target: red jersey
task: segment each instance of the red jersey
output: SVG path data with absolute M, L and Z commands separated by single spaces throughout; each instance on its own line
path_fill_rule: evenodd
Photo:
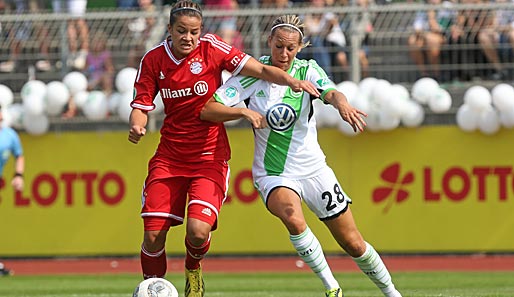
M 214 123 L 200 120 L 200 111 L 216 90 L 222 83 L 222 71 L 227 70 L 235 75 L 239 73 L 250 57 L 243 52 L 227 44 L 218 36 L 211 34 L 207 34 L 199 39 L 198 46 L 186 57 L 180 60 L 175 57 L 171 50 L 171 40 L 168 39 L 146 53 L 141 61 L 134 86 L 134 99 L 131 103 L 131 107 L 151 112 L 155 107 L 153 101 L 159 91 L 164 104 L 165 119 L 161 131 L 161 138 L 157 150 L 156 155 L 177 161 L 192 162 L 199 162 L 209 160 L 230 160 L 230 149 L 224 123 Z

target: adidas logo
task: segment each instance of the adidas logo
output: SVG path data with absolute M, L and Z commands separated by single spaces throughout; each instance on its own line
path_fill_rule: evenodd
M 163 73 L 162 72 L 161 70 L 160 73 L 159 78 L 161 79 L 165 79 L 165 77 Z
M 204 208 L 202 211 L 202 213 L 210 217 L 211 215 L 212 217 L 212 212 L 210 208 Z
M 266 95 L 263 90 L 259 90 L 261 91 L 257 92 L 256 97 L 266 97 Z

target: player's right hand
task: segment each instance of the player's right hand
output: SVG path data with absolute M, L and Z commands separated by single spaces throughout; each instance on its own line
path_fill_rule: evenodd
M 312 82 L 305 80 L 301 80 L 295 79 L 290 87 L 293 91 L 298 92 L 300 92 L 304 91 L 317 98 L 318 98 L 322 95 L 321 94 L 317 88 L 316 88 Z
M 143 127 L 137 125 L 133 125 L 130 130 L 129 133 L 128 140 L 133 143 L 136 144 L 138 143 L 142 136 L 144 136 L 146 133 L 146 129 Z
M 267 123 L 265 117 L 259 113 L 253 110 L 246 108 L 243 109 L 243 114 L 246 119 L 251 123 L 253 128 L 257 129 L 261 129 L 267 127 Z

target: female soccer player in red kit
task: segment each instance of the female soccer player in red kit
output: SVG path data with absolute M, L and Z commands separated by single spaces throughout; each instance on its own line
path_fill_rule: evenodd
M 227 70 L 234 75 L 241 74 L 259 78 L 290 87 L 295 91 L 305 91 L 315 96 L 320 95 L 312 83 L 295 79 L 278 68 L 264 65 L 248 55 L 227 44 L 216 35 L 206 34 L 201 38 L 202 14 L 200 6 L 192 1 L 177 1 L 171 10 L 168 27 L 169 37 L 144 55 L 141 61 L 134 86 L 135 94 L 131 106 L 129 141 L 137 144 L 146 131 L 147 113 L 155 108 L 153 101 L 159 91 L 162 98 L 166 115 L 161 131 L 161 139 L 155 154 L 150 161 L 142 195 L 142 207 L 141 214 L 144 224 L 144 238 L 141 250 L 141 263 L 144 278 L 155 277 L 164 277 L 167 267 L 166 263 L 165 244 L 168 230 L 172 226 L 180 225 L 187 217 L 185 242 L 186 252 L 185 267 L 186 280 L 185 297 L 205 296 L 200 262 L 210 247 L 211 231 L 215 230 L 220 209 L 226 197 L 229 175 L 228 161 L 230 157 L 230 149 L 226 132 L 222 123 L 213 123 L 200 120 L 199 115 L 204 105 L 222 83 L 222 71 Z

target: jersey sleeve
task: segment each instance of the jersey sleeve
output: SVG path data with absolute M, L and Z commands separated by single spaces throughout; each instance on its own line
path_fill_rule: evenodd
M 151 111 L 155 109 L 155 104 L 152 102 L 157 94 L 158 87 L 157 84 L 156 75 L 154 69 L 154 61 L 153 56 L 146 54 L 142 59 L 137 74 L 134 85 L 134 97 L 131 103 L 131 107 L 145 111 Z
M 309 66 L 308 66 L 306 79 L 313 83 L 316 88 L 320 90 L 321 94 L 320 98 L 324 103 L 328 103 L 323 99 L 327 93 L 332 90 L 337 90 L 336 86 L 332 80 L 328 76 L 324 70 L 319 66 L 315 60 L 309 60 Z
M 255 88 L 256 83 L 259 79 L 253 77 L 245 76 L 239 75 L 241 76 L 234 76 L 229 79 L 220 87 L 217 90 L 214 94 L 214 97 L 216 101 L 223 104 L 227 106 L 234 106 L 239 103 L 249 98 L 253 95 Z
M 10 130 L 12 140 L 11 151 L 14 157 L 18 158 L 18 157 L 23 155 L 23 151 L 20 139 L 18 135 L 14 130 Z
M 233 76 L 238 75 L 244 66 L 251 57 L 245 53 L 223 41 L 220 37 L 214 34 L 207 34 L 202 37 L 202 41 L 210 43 L 211 47 L 211 54 L 214 55 L 217 60 L 220 60 L 223 69 L 229 71 Z

